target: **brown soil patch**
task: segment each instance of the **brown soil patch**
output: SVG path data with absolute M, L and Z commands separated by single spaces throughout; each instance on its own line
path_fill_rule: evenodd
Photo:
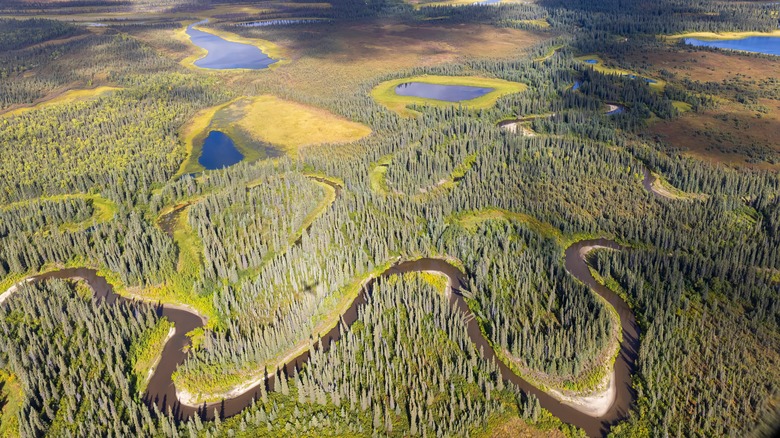
M 720 82 L 733 79 L 739 76 L 745 81 L 758 81 L 780 77 L 780 62 L 770 59 L 744 55 L 734 52 L 714 52 L 698 50 L 685 50 L 672 48 L 629 55 L 628 60 L 635 64 L 644 66 L 647 70 L 658 72 L 665 70 L 674 74 L 678 80 L 683 79 L 704 82 Z
M 672 147 L 681 149 L 691 156 L 712 162 L 739 165 L 744 167 L 780 170 L 780 143 L 777 138 L 780 131 L 780 100 L 760 99 L 758 104 L 767 112 L 763 113 L 736 103 L 729 103 L 721 105 L 717 108 L 698 113 L 688 113 L 677 119 L 654 123 L 650 128 L 650 132 Z
M 553 36 L 553 34 L 470 24 L 442 25 L 421 23 L 417 24 L 385 23 L 380 22 L 351 24 L 302 26 L 272 29 L 256 29 L 243 35 L 249 37 L 254 36 L 272 41 L 287 49 L 292 62 L 275 70 L 272 78 L 259 78 L 264 82 L 272 82 L 274 86 L 325 97 L 333 97 L 346 93 L 354 93 L 356 85 L 387 73 L 417 66 L 430 66 L 454 61 L 462 57 L 493 58 L 506 58 L 523 54 L 528 47 Z
M 492 438 L 534 438 L 538 437 L 557 438 L 562 438 L 566 436 L 559 430 L 555 429 L 546 431 L 542 431 L 529 425 L 519 418 L 514 418 L 495 428 L 489 436 Z

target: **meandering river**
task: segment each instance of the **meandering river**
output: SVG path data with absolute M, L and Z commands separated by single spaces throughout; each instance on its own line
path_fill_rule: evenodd
M 596 249 L 621 250 L 617 243 L 604 239 L 577 242 L 565 250 L 565 266 L 568 272 L 593 290 L 613 306 L 619 315 L 623 338 L 614 367 L 614 400 L 603 415 L 593 416 L 562 402 L 535 387 L 516 374 L 498 358 L 492 346 L 482 333 L 478 322 L 461 292 L 466 283 L 464 273 L 444 259 L 425 258 L 397 263 L 380 274 L 380 278 L 404 273 L 430 271 L 441 273 L 448 278 L 448 300 L 466 315 L 468 336 L 487 360 L 493 360 L 497 365 L 503 378 L 538 398 L 542 406 L 563 421 L 584 429 L 589 436 L 603 436 L 613 424 L 625 418 L 636 397 L 631 385 L 631 376 L 634 371 L 639 347 L 639 330 L 633 314 L 627 304 L 616 294 L 596 281 L 591 274 L 587 262 L 588 253 Z M 137 306 L 154 306 L 158 314 L 165 317 L 174 324 L 175 332 L 165 345 L 160 360 L 149 381 L 144 399 L 147 403 L 156 404 L 164 413 L 170 408 L 176 418 L 183 419 L 198 415 L 204 419 L 213 419 L 216 411 L 222 418 L 236 415 L 260 398 L 261 384 L 271 391 L 275 386 L 274 378 L 270 377 L 237 396 L 217 403 L 189 406 L 179 402 L 172 378 L 173 371 L 185 361 L 190 340 L 185 334 L 206 324 L 206 320 L 192 309 L 171 305 L 156 305 L 146 302 L 133 301 L 116 294 L 110 284 L 93 269 L 72 267 L 31 277 L 24 281 L 32 282 L 55 278 L 64 279 L 81 279 L 88 283 L 98 299 L 109 305 L 119 302 L 129 302 Z M 365 303 L 369 294 L 373 293 L 376 278 L 370 278 L 364 285 L 359 295 L 341 318 L 348 327 L 357 320 L 358 308 Z M 307 350 L 289 360 L 284 366 L 287 376 L 304 366 L 310 357 Z M 172 233 L 177 216 L 182 213 L 185 204 L 160 219 L 161 226 L 167 233 Z M 323 347 L 326 351 L 333 341 L 338 341 L 341 335 L 337 325 L 321 338 Z M 333 187 L 339 195 L 341 187 L 323 178 L 311 177 Z M 15 285 L 2 296 L 5 300 L 16 289 Z

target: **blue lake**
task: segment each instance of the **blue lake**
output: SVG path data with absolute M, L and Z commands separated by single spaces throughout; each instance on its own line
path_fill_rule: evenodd
M 264 54 L 259 48 L 252 45 L 228 41 L 218 36 L 193 28 L 200 22 L 189 26 L 186 31 L 193 44 L 208 51 L 206 56 L 195 61 L 195 65 L 202 68 L 217 69 L 265 69 L 277 61 Z
M 595 59 L 588 59 L 584 61 L 584 62 L 588 64 L 598 64 L 599 61 Z
M 576 80 L 573 85 L 571 89 L 573 90 L 571 91 L 576 91 L 582 86 L 582 82 L 578 80 Z
M 418 97 L 444 101 L 451 102 L 457 102 L 469 100 L 483 96 L 495 90 L 493 88 L 489 88 L 455 85 L 444 85 L 416 82 L 411 82 L 398 85 L 395 89 L 396 95 Z
M 761 53 L 778 56 L 780 56 L 780 37 L 757 36 L 740 39 L 728 40 L 714 40 L 710 41 L 691 38 L 685 38 L 685 43 L 695 46 L 701 46 Z
M 219 131 L 210 131 L 204 142 L 201 154 L 198 160 L 199 164 L 208 170 L 215 170 L 230 166 L 239 162 L 243 159 L 243 154 L 236 148 L 232 139 L 225 134 Z

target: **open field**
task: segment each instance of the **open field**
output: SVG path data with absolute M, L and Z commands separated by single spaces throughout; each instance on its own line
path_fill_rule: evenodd
M 406 108 L 410 105 L 447 106 L 459 105 L 475 109 L 482 109 L 492 107 L 498 98 L 510 94 L 522 92 L 528 87 L 524 84 L 498 79 L 467 76 L 434 76 L 424 75 L 390 80 L 377 85 L 371 92 L 372 97 L 381 104 L 403 116 L 413 116 L 415 112 Z M 495 89 L 484 96 L 461 102 L 450 102 L 411 96 L 403 96 L 396 94 L 395 89 L 398 85 L 409 82 L 419 82 L 444 85 L 459 85 L 491 88 Z
M 697 113 L 686 113 L 682 117 L 670 120 L 658 121 L 650 126 L 649 131 L 672 147 L 684 150 L 686 154 L 696 158 L 713 162 L 738 165 L 747 167 L 776 170 L 780 168 L 780 144 L 777 140 L 777 134 L 780 130 L 780 100 L 760 99 L 759 102 L 762 112 L 746 109 L 743 105 L 731 102 Z
M 285 100 L 269 95 L 265 95 L 242 102 L 241 114 L 236 120 L 237 125 L 250 135 L 253 139 L 271 144 L 280 147 L 292 156 L 296 156 L 300 147 L 329 143 L 335 144 L 353 142 L 371 134 L 371 129 L 364 125 L 350 121 L 321 109 L 291 101 Z
M 640 65 L 652 72 L 659 72 L 664 69 L 675 76 L 679 80 L 685 79 L 702 82 L 718 82 L 740 80 L 744 85 L 749 85 L 753 82 L 765 81 L 780 77 L 780 65 L 776 60 L 732 52 L 722 52 L 703 50 L 698 50 L 692 47 L 689 50 L 673 47 L 656 50 L 652 50 L 641 53 L 628 54 L 626 59 L 634 64 Z
M 373 22 L 346 22 L 336 26 L 314 23 L 273 27 L 235 28 L 235 33 L 225 33 L 210 27 L 202 29 L 227 39 L 256 45 L 274 59 L 283 58 L 284 62 L 273 64 L 273 74 L 269 75 L 262 71 L 222 71 L 214 73 L 230 81 L 249 82 L 276 94 L 299 94 L 315 100 L 319 98 L 331 99 L 348 94 L 360 92 L 359 85 L 387 74 L 414 67 L 439 65 L 467 58 L 488 59 L 501 59 L 523 56 L 530 46 L 554 37 L 554 33 L 542 31 L 529 31 L 484 25 L 468 24 L 445 25 L 429 22 L 389 22 L 385 20 Z M 203 56 L 205 52 L 193 45 L 182 27 L 174 30 L 149 29 L 131 32 L 133 36 L 153 46 L 160 52 L 186 65 Z M 266 43 L 271 43 L 279 49 L 271 49 Z M 215 70 L 196 69 L 206 73 Z
M 147 10 L 142 11 L 130 9 L 124 10 L 117 10 L 116 6 L 106 6 L 90 5 L 90 7 L 73 14 L 73 8 L 63 7 L 65 14 L 61 14 L 56 10 L 49 8 L 43 13 L 38 13 L 38 9 L 33 9 L 28 13 L 23 12 L 15 14 L 6 13 L 0 14 L 0 18 L 22 18 L 31 17 L 78 22 L 98 22 L 108 20 L 124 20 L 139 19 L 139 13 L 146 13 L 142 19 L 186 19 L 193 16 L 193 12 L 187 11 Z M 263 2 L 262 7 L 245 4 L 219 5 L 207 9 L 197 10 L 197 16 L 207 18 L 217 18 L 221 16 L 236 14 L 247 15 L 256 15 L 270 10 L 271 2 Z
M 31 106 L 24 106 L 10 107 L 4 112 L 0 112 L 0 117 L 8 117 L 21 114 L 30 111 L 43 108 L 50 106 L 62 104 L 69 104 L 74 102 L 96 98 L 110 92 L 120 90 L 120 88 L 107 86 L 99 86 L 99 87 L 88 89 L 73 89 L 58 93 L 48 96 Z
M 703 50 L 669 47 L 627 55 L 627 61 L 659 74 L 663 71 L 672 77 L 671 82 L 685 81 L 718 86 L 717 106 L 697 113 L 692 112 L 690 107 L 680 102 L 675 102 L 675 107 L 682 113 L 682 117 L 671 120 L 656 121 L 649 126 L 648 131 L 667 143 L 670 147 L 685 151 L 688 155 L 713 162 L 738 165 L 754 168 L 780 169 L 780 147 L 775 133 L 780 132 L 780 99 L 767 97 L 758 99 L 755 103 L 740 103 L 747 93 L 765 94 L 772 91 L 774 82 L 780 75 L 780 65 L 776 60 L 732 52 L 715 52 Z
M 434 66 L 466 58 L 492 59 L 522 56 L 530 46 L 553 37 L 550 33 L 536 32 L 482 25 L 460 24 L 446 26 L 433 23 L 391 23 L 385 22 L 350 22 L 337 26 L 311 24 L 273 28 L 254 28 L 241 33 L 270 40 L 284 48 L 291 58 L 291 62 L 276 69 L 273 76 L 257 75 L 256 83 L 270 89 L 329 99 L 360 92 L 359 85 L 386 74 L 414 67 Z

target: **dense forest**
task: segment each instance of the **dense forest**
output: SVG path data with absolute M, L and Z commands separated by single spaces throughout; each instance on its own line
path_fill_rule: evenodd
M 145 406 L 138 404 L 136 391 L 139 384 L 132 373 L 134 350 L 143 348 L 142 344 L 157 322 L 156 314 L 150 310 L 142 311 L 127 305 L 109 306 L 93 300 L 91 291 L 82 284 L 69 284 L 60 280 L 25 287 L 4 309 L 4 316 L 0 323 L 0 331 L 4 338 L 17 340 L 3 343 L 0 353 L 0 367 L 13 369 L 19 375 L 25 398 L 18 417 L 19 434 L 25 436 L 87 436 L 104 433 L 110 429 L 114 435 L 143 435 L 152 433 L 155 429 L 152 414 Z
M 217 402 L 234 388 L 270 373 L 251 405 L 235 416 L 181 418 L 144 401 L 144 374 L 170 324 L 147 304 L 102 302 L 81 282 L 53 280 L 25 285 L 0 304 L 0 431 L 25 436 L 487 436 L 514 420 L 533 433 L 584 434 L 549 414 L 535 397 L 506 382 L 495 362 L 485 360 L 466 333 L 466 316 L 443 299 L 444 280 L 430 273 L 381 278 L 372 286 L 351 327 L 338 317 L 366 282 L 398 261 L 429 257 L 445 259 L 463 271 L 463 294 L 486 339 L 523 378 L 539 387 L 578 394 L 594 390 L 614 362 L 621 327 L 611 307 L 565 269 L 563 253 L 574 242 L 601 236 L 623 244 L 622 251 L 597 251 L 588 258 L 595 276 L 630 305 L 642 333 L 631 383 L 637 399 L 609 432 L 614 436 L 768 436 L 780 426 L 780 177 L 772 165 L 780 161 L 777 149 L 756 147 L 748 159 L 765 167 L 726 166 L 691 158 L 647 131 L 651 124 L 715 110 L 727 100 L 752 109 L 780 96 L 777 80 L 695 81 L 630 55 L 689 49 L 656 36 L 693 31 L 768 31 L 778 28 L 778 10 L 772 3 L 680 0 L 599 2 L 544 0 L 529 4 L 418 7 L 398 1 L 334 0 L 328 9 L 306 3 L 251 12 L 264 2 L 241 2 L 250 12 L 235 13 L 235 2 L 163 0 L 20 2 L 2 6 L 20 15 L 0 23 L 0 293 L 29 275 L 66 266 L 89 266 L 105 276 L 118 292 L 156 302 L 186 305 L 210 319 L 204 328 L 192 333 L 187 358 L 172 375 L 176 388 L 194 394 L 198 402 Z M 545 37 L 512 57 L 469 57 L 379 72 L 366 82 L 343 77 L 351 92 L 336 96 L 303 92 L 285 66 L 259 72 L 215 73 L 184 66 L 188 45 L 173 36 L 182 20 L 197 19 L 215 7 L 211 29 L 300 48 L 290 66 L 313 54 L 319 33 L 381 22 L 458 27 L 465 24 L 537 32 Z M 190 175 L 176 175 L 189 152 L 181 130 L 197 114 L 238 97 L 273 94 L 366 124 L 373 134 L 353 143 L 303 146 L 293 154 Z M 424 75 L 481 76 L 523 83 L 528 90 L 503 97 L 488 109 L 415 105 L 416 117 L 401 117 L 373 100 L 370 91 L 385 80 Z M 28 16 L 62 9 L 71 14 L 164 12 L 150 20 L 105 20 L 99 28 Z M 660 175 L 676 196 L 660 195 L 642 185 L 645 171 Z M 294 370 L 279 371 L 285 357 L 298 345 L 312 357 Z M 56 104 L 66 90 L 90 90 L 100 86 L 112 86 L 110 92 Z M 299 18 L 322 20 L 291 25 L 249 27 L 247 21 Z M 4 375 L 16 377 L 21 390 L 3 402 Z M 336 325 L 342 338 L 324 348 L 318 336 Z M 498 123 L 517 119 L 533 136 L 503 130 Z M 582 55 L 597 53 L 607 61 L 603 71 L 582 62 Z M 621 114 L 605 114 L 608 103 L 627 108 Z M 754 54 L 777 71 L 777 60 Z

